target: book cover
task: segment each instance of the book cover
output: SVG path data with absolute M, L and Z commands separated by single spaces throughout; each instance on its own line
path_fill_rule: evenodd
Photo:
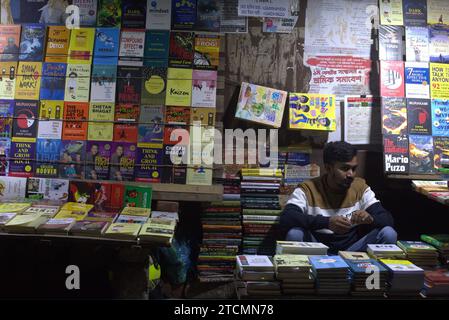
M 7 176 L 9 173 L 9 161 L 11 146 L 11 139 L 9 138 L 0 138 L 0 176 Z
M 449 136 L 449 100 L 444 99 L 432 99 L 431 103 L 432 125 L 432 136 Z
M 167 77 L 167 68 L 163 67 L 154 67 L 146 66 L 142 68 L 143 76 L 141 95 L 141 103 L 151 105 L 160 105 L 165 104 L 166 93 Z
M 195 25 L 197 17 L 197 0 L 172 0 L 172 17 L 171 24 L 172 22 L 171 30 L 192 30 Z
M 65 178 L 80 179 L 84 178 L 84 161 L 86 149 L 86 141 L 62 140 L 61 144 L 60 153 L 60 162 L 59 173 L 61 178 Z
M 123 210 L 122 214 L 134 213 L 132 215 L 140 215 L 138 216 L 144 215 L 149 216 L 151 212 L 150 210 L 143 210 L 140 208 L 151 208 L 152 190 L 151 186 L 133 186 L 127 185 L 125 187 L 124 204 L 125 208 Z M 126 209 L 126 207 L 131 207 L 136 209 Z
M 137 124 L 121 123 L 116 123 L 115 125 L 114 123 L 113 141 L 116 142 L 124 142 L 137 143 L 138 139 L 138 128 Z
M 403 98 L 382 98 L 381 104 L 382 106 L 382 134 L 402 135 L 407 134 L 407 117 L 406 100 Z
M 27 198 L 48 200 L 57 201 L 67 201 L 69 192 L 69 180 L 64 179 L 42 178 L 28 178 Z
M 220 23 L 221 19 L 220 0 L 197 0 L 197 17 L 195 25 L 195 30 L 213 32 L 220 32 Z
M 172 0 L 147 0 L 146 30 L 170 30 L 171 26 L 171 12 Z
M 67 67 L 65 88 L 64 99 L 67 102 L 88 102 L 90 93 L 90 84 L 91 66 L 84 64 L 69 64 Z
M 138 131 L 138 147 L 143 148 L 162 148 L 164 132 L 165 106 L 158 106 L 142 105 L 141 107 L 139 120 Z
M 137 237 L 141 228 L 141 224 L 133 223 L 112 223 L 109 227 L 104 234 L 105 237 L 110 238 L 124 239 L 133 240 Z
M 193 165 L 192 167 L 188 167 L 187 169 L 186 184 L 193 185 L 212 185 L 213 168 L 208 166 L 198 165 Z
M 61 218 L 57 219 L 55 218 L 51 218 L 51 219 L 37 227 L 36 231 L 37 233 L 50 234 L 67 234 L 68 230 L 73 226 L 75 222 L 75 218 Z
M 380 86 L 380 92 L 382 97 L 404 97 L 404 62 L 400 61 L 380 61 L 380 77 L 381 81 Z
M 429 25 L 438 24 L 445 24 L 449 23 L 449 12 L 447 8 L 447 2 L 444 0 L 427 0 L 427 22 Z
M 169 66 L 176 68 L 191 68 L 193 64 L 194 58 L 194 32 L 170 32 L 169 55 Z
M 42 69 L 42 76 L 40 92 L 40 100 L 64 100 L 65 90 L 65 84 L 67 69 L 67 64 L 63 63 L 54 63 L 44 62 Z
M 95 39 L 95 28 L 80 28 L 78 29 L 72 29 L 70 37 L 68 63 L 71 64 L 85 64 L 90 65 L 92 62 L 93 51 Z
M 110 163 L 110 180 L 121 181 L 134 181 L 134 170 L 136 158 L 137 149 L 135 143 L 118 142 L 120 143 L 112 143 L 112 151 Z
M 109 212 L 107 211 L 98 211 L 98 212 L 94 210 L 90 212 L 89 212 L 87 217 L 85 218 L 84 222 L 101 222 L 112 223 L 118 216 L 118 210 L 114 210 Z
M 430 100 L 426 99 L 407 99 L 407 115 L 408 129 L 408 133 L 416 135 L 417 134 L 432 135 L 432 122 L 431 113 Z
M 85 220 L 81 221 L 76 221 L 74 225 L 70 228 L 69 233 L 69 234 L 77 236 L 77 235 L 82 236 L 101 236 L 105 231 L 109 225 L 109 221 L 88 221 Z
M 64 114 L 63 129 L 62 140 L 86 140 L 87 136 L 88 126 L 89 103 L 79 102 L 64 102 Z
M 403 26 L 403 7 L 402 0 L 380 0 L 379 3 L 380 21 L 381 25 L 392 25 Z
M 217 75 L 216 71 L 197 70 L 193 70 L 192 77 L 192 99 L 191 106 L 196 107 L 215 108 L 216 106 Z
M 109 180 L 109 167 L 112 147 L 112 143 L 108 142 L 96 141 L 87 141 L 86 152 L 87 150 L 85 161 L 85 175 L 86 179 L 93 180 Z
M 46 27 L 42 24 L 23 24 L 21 31 L 21 39 L 19 53 L 19 61 L 29 61 L 42 62 L 43 58 L 45 43 Z
M 405 26 L 427 26 L 427 5 L 426 1 L 418 0 L 403 0 L 403 18 Z
M 430 99 L 430 77 L 429 64 L 425 62 L 405 62 L 405 92 L 407 98 L 415 98 Z
M 122 2 L 122 28 L 145 29 L 146 25 L 146 19 L 147 5 L 146 1 L 138 0 L 126 0 Z
M 151 60 L 160 61 L 166 66 L 168 62 L 169 47 L 170 39 L 170 32 L 165 30 L 147 30 L 145 34 L 144 64 L 144 65 L 151 64 L 151 61 Z M 147 62 L 148 59 L 150 62 Z
M 409 170 L 409 154 L 408 137 L 405 135 L 383 135 L 384 165 L 384 169 L 385 173 L 402 174 L 408 174 Z
M 37 139 L 61 139 L 63 123 L 62 118 L 64 107 L 64 101 L 46 100 L 41 100 L 40 104 L 39 113 L 39 119 L 37 135 Z
M 160 183 L 161 179 L 163 159 L 163 148 L 144 148 L 138 147 L 137 154 L 137 159 L 135 171 L 135 180 L 141 182 L 156 183 Z
M 214 136 L 214 130 L 216 114 L 216 108 L 192 108 L 190 113 L 191 117 L 190 121 L 191 127 L 191 137 L 190 142 L 192 145 L 196 143 L 200 144 L 213 142 Z
M 0 25 L 0 61 L 18 61 L 19 53 L 20 37 L 21 29 L 21 25 Z
M 195 34 L 194 60 L 194 69 L 206 69 L 217 70 L 219 65 L 220 41 L 220 35 L 209 35 Z
M 409 146 L 410 168 L 410 174 L 430 174 L 434 172 L 434 168 L 433 161 L 434 157 L 433 144 L 433 137 L 425 135 L 409 135 Z
M 145 45 L 145 29 L 122 29 L 121 34 L 120 47 L 119 56 L 119 60 L 118 64 L 122 66 L 143 66 L 143 60 Z
M 0 99 L 4 99 L 13 100 L 15 96 L 15 91 L 17 75 L 17 62 L 0 62 Z
M 74 5 L 78 6 L 79 10 L 80 18 L 80 26 L 90 26 L 94 27 L 96 26 L 97 18 L 97 0 L 72 0 Z
M 444 158 L 445 159 L 449 158 L 449 137 L 441 137 L 435 136 L 437 137 L 433 137 L 434 147 L 434 169 L 438 169 L 442 168 L 441 160 Z
M 335 107 L 336 99 L 334 95 L 305 94 L 301 93 L 290 93 L 289 100 L 289 129 L 296 129 L 317 130 L 328 131 L 335 131 L 336 129 Z M 247 98 L 246 105 L 242 107 L 242 113 L 245 108 L 247 113 L 251 108 L 254 113 L 258 111 L 253 107 L 257 107 L 257 102 L 254 105 L 254 98 L 250 96 L 254 94 L 251 89 L 243 94 L 243 86 L 241 92 L 241 100 L 239 100 L 239 108 Z M 256 94 L 256 102 L 257 100 L 257 96 L 261 96 L 265 93 L 260 90 Z M 277 117 L 279 124 L 282 120 L 282 111 Z M 262 105 L 257 108 L 263 108 L 263 105 L 269 104 L 269 102 L 260 101 Z M 248 107 L 248 102 L 253 103 L 252 106 Z M 280 105 L 278 108 L 281 110 Z
M 116 28 L 100 27 L 101 28 L 96 28 L 93 63 L 95 68 L 96 65 L 114 65 L 114 66 L 118 64 L 118 60 L 120 44 L 120 29 Z
M 141 95 L 142 69 L 141 67 L 129 66 L 119 66 L 117 69 L 117 103 L 123 103 L 140 104 Z
M 108 102 L 115 103 L 116 93 L 117 69 L 115 65 L 94 65 L 92 71 L 92 79 L 90 93 L 90 102 Z
M 172 68 L 168 68 L 167 80 L 166 101 L 166 105 L 175 106 L 180 106 L 187 107 L 191 106 L 192 92 L 192 75 L 193 71 L 192 69 Z
M 121 27 L 122 11 L 121 4 L 122 0 L 99 0 L 98 4 L 97 27 Z
M 402 39 L 404 35 L 403 27 L 399 26 L 387 26 L 379 25 L 379 60 L 394 61 L 399 61 L 403 60 L 403 55 L 404 51 Z
M 63 63 L 67 62 L 69 46 L 70 34 L 70 29 L 68 29 L 64 26 L 48 26 L 47 39 L 45 58 L 45 62 Z
M 179 107 L 167 106 L 166 109 L 165 121 L 164 136 L 164 144 L 179 144 L 177 143 L 185 144 L 189 144 L 190 140 L 188 136 L 186 137 L 183 135 L 175 136 L 173 131 L 177 129 L 183 129 L 189 132 L 190 115 L 190 111 L 191 111 L 189 107 Z
M 114 133 L 113 140 L 117 142 L 131 142 L 136 143 L 138 135 L 138 128 L 136 123 L 139 118 L 139 106 L 134 104 L 126 104 L 122 103 L 116 105 L 115 116 Z
M 27 179 L 26 178 L 12 177 L 0 177 L 0 198 L 2 201 L 7 200 L 11 200 L 19 198 L 25 199 Z M 9 205 L 6 203 L 2 203 L 2 206 Z M 5 211 L 1 210 L 3 212 L 13 212 L 9 210 Z M 25 207 L 19 211 L 22 211 L 28 207 Z
M 38 101 L 16 100 L 14 107 L 14 118 L 12 124 L 12 137 L 14 141 L 18 141 L 35 142 L 37 133 L 38 123 Z
M 18 65 L 18 72 L 15 89 L 15 99 L 20 100 L 20 99 L 27 100 L 38 100 L 39 98 L 42 70 L 42 62 L 24 62 L 20 61 Z
M 443 63 L 449 63 L 449 27 L 445 25 L 430 25 L 429 28 L 429 58 L 430 62 Z
M 429 62 L 429 27 L 411 27 L 405 27 L 406 41 L 406 60 L 410 62 Z
M 174 170 L 175 164 L 182 172 L 183 168 L 186 175 L 186 165 L 188 161 L 187 154 L 187 145 L 163 145 L 163 164 L 161 178 L 161 183 L 175 183 Z
M 32 142 L 12 142 L 11 145 L 10 157 L 9 168 L 9 176 L 16 177 L 29 177 L 33 176 L 34 172 L 36 155 L 36 143 Z
M 14 111 L 14 101 L 8 100 L 0 100 L 0 138 L 10 138 L 11 136 Z
M 449 83 L 446 81 L 449 76 L 449 64 L 437 63 L 430 63 L 430 95 L 432 99 L 447 99 L 449 96 Z
M 113 141 L 114 121 L 114 114 L 115 104 L 108 102 L 90 102 L 89 114 L 88 133 L 87 138 L 88 140 L 105 141 Z
M 51 139 L 37 139 L 36 148 L 36 157 L 35 176 L 40 177 L 58 177 L 58 171 L 60 156 L 60 148 L 61 140 Z
M 34 0 L 19 0 L 9 1 L 2 1 L 2 16 L 1 18 L 2 24 L 23 23 L 39 23 L 47 25 L 55 24 L 60 25 L 64 25 L 68 15 L 66 13 L 66 7 L 72 1 L 60 1 L 42 0 L 38 1 Z

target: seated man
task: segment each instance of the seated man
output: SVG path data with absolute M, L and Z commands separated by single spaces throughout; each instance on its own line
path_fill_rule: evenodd
M 286 241 L 321 242 L 330 247 L 329 252 L 335 254 L 339 251 L 366 251 L 367 244 L 395 244 L 398 236 L 393 228 L 393 219 L 390 213 L 382 207 L 381 203 L 377 200 L 374 193 L 363 179 L 354 177 L 357 166 L 357 151 L 351 144 L 344 142 L 331 142 L 324 147 L 323 155 L 326 173 L 320 177 L 300 184 L 291 195 L 281 215 L 281 227 L 287 232 Z

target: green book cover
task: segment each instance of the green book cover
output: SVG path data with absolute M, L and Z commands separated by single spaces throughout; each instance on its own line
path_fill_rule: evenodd
M 129 185 L 125 186 L 124 207 L 128 207 L 151 208 L 152 192 L 152 188 L 149 186 L 134 186 Z
M 421 240 L 434 246 L 438 248 L 438 249 L 443 248 L 448 248 L 449 246 L 449 234 L 425 235 L 426 234 L 424 234 L 422 235 L 421 236 Z

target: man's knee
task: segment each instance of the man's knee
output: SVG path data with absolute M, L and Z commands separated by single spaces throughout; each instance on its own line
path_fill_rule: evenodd
M 297 227 L 295 228 L 291 228 L 287 233 L 286 237 L 286 241 L 294 241 L 303 242 L 304 240 L 304 230 L 301 228 Z
M 397 232 L 391 227 L 387 226 L 387 227 L 382 228 L 379 233 L 378 238 L 382 243 L 389 244 L 396 244 L 397 240 Z

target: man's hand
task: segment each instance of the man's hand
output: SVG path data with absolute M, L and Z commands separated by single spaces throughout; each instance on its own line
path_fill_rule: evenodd
M 365 211 L 360 210 L 358 211 L 357 211 L 352 214 L 351 221 L 352 224 L 372 224 L 374 220 L 372 216 L 367 212 Z
M 350 220 L 345 217 L 341 216 L 331 216 L 329 220 L 329 229 L 337 234 L 343 234 L 348 232 L 352 226 Z

